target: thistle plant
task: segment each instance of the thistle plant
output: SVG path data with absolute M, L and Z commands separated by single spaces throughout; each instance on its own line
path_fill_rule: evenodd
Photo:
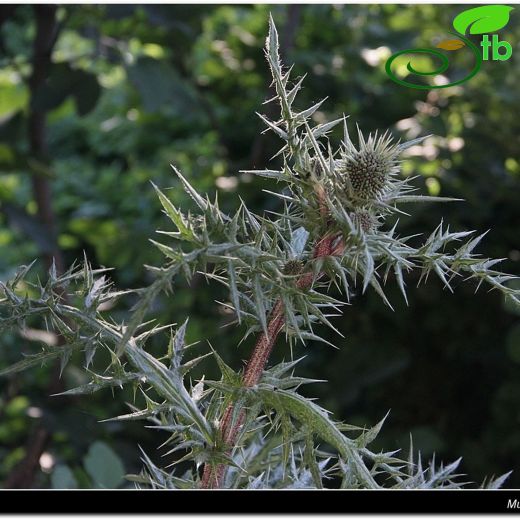
M 520 303 L 520 291 L 508 285 L 515 277 L 495 270 L 500 260 L 485 258 L 474 252 L 483 236 L 468 231 L 453 232 L 441 222 L 426 238 L 399 235 L 398 223 L 388 227 L 387 219 L 403 213 L 405 204 L 457 200 L 417 195 L 411 179 L 400 177 L 401 152 L 426 138 L 400 143 L 388 133 L 364 136 L 358 127 L 353 140 L 346 116 L 324 124 L 312 124 L 312 117 L 323 102 L 301 111 L 295 103 L 304 78 L 294 80 L 279 59 L 277 30 L 271 19 L 265 51 L 276 94 L 269 102 L 278 104 L 281 116 L 275 122 L 258 115 L 283 144 L 276 157 L 281 168 L 249 171 L 248 173 L 277 180 L 278 212 L 270 216 L 254 214 L 243 202 L 232 216 L 221 211 L 217 202 L 199 194 L 174 166 L 175 175 L 198 209 L 196 214 L 184 213 L 156 186 L 158 198 L 174 230 L 161 231 L 161 241 L 151 240 L 166 257 L 162 267 L 146 267 L 155 277 L 150 286 L 131 291 L 117 291 L 109 280 L 107 269 L 92 269 L 86 259 L 59 277 L 52 268 L 45 284 L 31 281 L 30 266 L 20 268 L 15 278 L 0 284 L 0 330 L 23 328 L 28 320 L 40 319 L 64 338 L 63 346 L 47 347 L 1 372 L 13 373 L 58 357 L 63 370 L 73 352 L 82 351 L 89 382 L 64 394 L 83 394 L 128 384 L 147 403 L 116 420 L 144 419 L 153 427 L 170 435 L 163 445 L 174 464 L 164 468 L 156 466 L 144 452 L 142 474 L 128 476 L 139 486 L 168 489 L 205 488 L 323 488 L 334 479 L 343 488 L 456 488 L 465 485 L 456 471 L 460 460 L 447 465 L 423 464 L 410 445 L 409 452 L 374 452 L 369 447 L 380 431 L 384 420 L 368 430 L 335 420 L 313 400 L 299 394 L 300 386 L 318 381 L 294 374 L 300 360 L 291 353 L 308 341 L 325 341 L 319 334 L 323 327 L 334 329 L 334 317 L 357 294 L 373 289 L 390 308 L 384 289 L 386 282 L 397 283 L 406 301 L 405 275 L 416 270 L 421 284 L 432 272 L 451 292 L 453 279 L 465 279 L 479 287 L 484 283 L 516 303 Z M 253 338 L 254 346 L 244 371 L 226 364 L 216 349 L 203 352 L 184 344 L 188 321 L 179 326 L 148 321 L 151 304 L 161 292 L 170 295 L 176 278 L 191 279 L 196 272 L 228 288 L 230 301 L 227 305 L 245 338 Z M 127 321 L 118 323 L 103 304 L 133 292 L 139 297 Z M 219 380 L 189 379 L 197 364 L 210 356 L 221 371 Z M 290 345 L 291 359 L 272 366 L 268 361 L 273 348 L 286 348 L 282 339 Z M 99 352 L 109 352 L 110 362 L 101 373 L 94 371 Z M 151 355 L 149 347 L 152 338 L 164 346 L 162 358 Z M 339 124 L 344 136 L 335 148 L 329 134 Z M 491 488 L 501 487 L 508 474 L 482 485 Z

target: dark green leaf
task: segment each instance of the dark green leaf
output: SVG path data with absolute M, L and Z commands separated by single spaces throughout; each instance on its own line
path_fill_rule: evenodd
M 51 483 L 53 489 L 77 489 L 78 487 L 77 481 L 69 467 L 66 465 L 58 464 L 54 469 L 51 475 Z
M 115 489 L 122 483 L 125 472 L 124 467 L 118 455 L 105 443 L 98 441 L 91 445 L 84 459 L 84 465 L 86 470 L 92 479 L 94 484 L 97 488 L 110 489 Z

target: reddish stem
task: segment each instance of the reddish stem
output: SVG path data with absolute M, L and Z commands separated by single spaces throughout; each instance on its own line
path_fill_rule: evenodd
M 243 378 L 243 386 L 250 387 L 256 385 L 260 379 L 277 338 L 285 323 L 284 307 L 279 299 L 272 309 L 266 331 L 259 336 L 247 365 Z M 237 416 L 234 402 L 226 408 L 220 423 L 220 433 L 225 444 L 230 447 L 230 452 L 234 445 L 245 419 L 245 410 L 240 410 Z M 344 251 L 344 243 L 338 234 L 323 237 L 316 245 L 313 252 L 313 259 L 339 255 Z M 201 488 L 221 488 L 227 466 L 221 463 L 216 466 L 205 463 L 201 484 Z M 313 272 L 306 272 L 301 275 L 296 284 L 297 288 L 302 289 L 309 287 L 324 274 L 322 272 L 315 276 Z M 238 418 L 233 422 L 233 416 Z

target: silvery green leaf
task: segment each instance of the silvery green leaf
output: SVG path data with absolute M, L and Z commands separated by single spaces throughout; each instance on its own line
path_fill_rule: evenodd
M 280 180 L 284 180 L 286 178 L 285 177 L 281 172 L 277 170 L 272 170 L 266 169 L 264 170 L 241 170 L 240 173 L 245 173 L 259 176 L 269 178 Z
M 200 401 L 203 395 L 204 391 L 204 384 L 203 379 L 197 383 L 193 388 L 191 393 L 191 397 L 195 402 Z
M 166 214 L 175 225 L 179 232 L 181 237 L 186 240 L 194 240 L 194 234 L 188 223 L 185 219 L 181 212 L 175 207 L 168 197 L 165 196 L 154 183 L 152 183 Z
M 401 151 L 403 151 L 413 146 L 421 144 L 422 142 L 430 137 L 432 137 L 431 133 L 430 135 L 425 136 L 421 137 L 402 143 L 399 144 L 398 147 Z
M 379 487 L 354 446 L 354 442 L 347 438 L 339 431 L 337 427 L 330 419 L 325 411 L 310 401 L 290 391 L 280 390 L 269 390 L 259 388 L 258 391 L 265 401 L 275 407 L 283 406 L 283 410 L 288 413 L 309 428 L 324 440 L 334 446 L 340 453 L 342 457 L 351 461 L 359 478 L 362 480 L 367 487 L 375 489 Z
M 216 360 L 223 378 L 223 381 L 235 385 L 240 382 L 239 374 L 226 364 L 219 354 L 212 348 L 212 352 Z M 209 384 L 209 380 L 207 383 Z
M 20 372 L 29 368 L 37 365 L 42 366 L 46 362 L 61 356 L 62 354 L 61 349 L 55 349 L 53 350 L 45 351 L 38 354 L 28 356 L 16 363 L 0 370 L 0 376 L 2 376 L 14 373 Z
M 487 484 L 485 482 L 482 487 L 482 488 L 487 489 L 500 489 L 509 477 L 511 475 L 512 471 L 510 471 L 496 478 L 492 478 Z
M 11 288 L 14 289 L 18 285 L 20 281 L 24 280 L 29 272 L 38 260 L 34 260 L 28 265 L 22 265 L 19 267 L 17 269 L 14 277 L 10 283 Z
M 239 297 L 239 292 L 237 286 L 237 281 L 236 277 L 235 268 L 231 260 L 229 259 L 227 269 L 228 277 L 231 300 L 233 304 L 239 323 L 241 322 L 240 304 Z
M 289 139 L 288 138 L 288 134 L 282 129 L 272 122 L 267 119 L 266 117 L 261 114 L 257 112 L 257 116 L 261 118 L 264 123 L 280 137 L 285 140 Z
M 101 290 L 106 286 L 106 280 L 104 276 L 102 276 L 95 280 L 88 294 L 85 299 L 85 306 L 87 310 L 91 308 L 95 301 L 99 299 Z
M 358 439 L 356 439 L 356 443 L 360 448 L 364 448 L 375 440 L 379 433 L 390 412 L 387 412 L 383 419 L 374 426 L 368 430 L 362 433 Z
M 174 171 L 181 181 L 186 192 L 195 202 L 200 209 L 204 211 L 208 208 L 208 202 L 200 196 L 196 190 L 195 190 L 174 165 L 170 165 Z
M 329 341 L 316 334 L 312 333 L 313 332 L 300 331 L 298 334 L 299 339 L 303 341 L 315 341 L 324 343 L 334 348 L 338 347 Z M 314 380 L 317 381 L 319 380 Z
M 203 360 L 212 355 L 212 352 L 207 352 L 207 353 L 192 359 L 182 364 L 179 369 L 182 375 L 184 375 L 194 368 Z
M 371 282 L 373 278 L 375 269 L 374 260 L 367 247 L 365 250 L 363 270 L 363 292 L 365 292 L 368 286 Z
M 177 376 L 164 365 L 150 354 L 140 348 L 129 346 L 126 350 L 126 354 L 134 366 L 138 368 L 149 384 L 153 386 L 157 393 L 174 405 L 177 405 L 185 417 L 192 421 L 201 433 L 205 435 L 209 442 L 212 442 L 212 432 L 204 417 L 189 395 L 182 383 L 180 376 Z
M 305 121 L 309 118 L 316 112 L 327 98 L 326 97 L 309 108 L 300 112 L 296 114 L 294 114 L 294 117 L 295 121 L 303 123 Z
M 301 258 L 302 255 L 309 237 L 309 233 L 304 227 L 299 227 L 292 233 L 291 238 L 291 242 L 290 246 L 291 248 L 293 258 Z
M 266 42 L 266 53 L 268 57 L 268 60 L 272 70 L 273 76 L 278 78 L 281 76 L 280 59 L 278 51 L 279 47 L 278 38 L 278 33 L 271 14 L 270 13 L 269 22 L 269 33 Z
M 456 255 L 460 257 L 465 257 L 470 255 L 474 249 L 480 242 L 489 231 L 487 231 L 476 237 L 462 246 L 457 250 Z
M 315 139 L 317 139 L 322 137 L 339 124 L 345 120 L 342 117 L 337 119 L 333 120 L 326 123 L 320 124 L 312 128 L 312 134 Z
M 378 280 L 374 277 L 372 277 L 371 281 L 370 279 L 370 284 L 376 291 L 383 300 L 385 304 L 393 310 L 393 307 L 387 298 Z
M 253 291 L 254 299 L 256 306 L 256 313 L 258 317 L 263 330 L 266 334 L 267 330 L 267 315 L 265 307 L 265 297 L 263 292 L 261 283 L 259 275 L 255 275 L 253 281 Z
M 304 74 L 297 82 L 287 94 L 287 101 L 289 105 L 292 105 L 297 94 L 301 88 L 303 82 L 306 76 L 306 74 Z
M 399 288 L 405 300 L 406 304 L 407 306 L 408 304 L 408 300 L 406 291 L 405 284 L 402 271 L 402 267 L 397 262 L 394 266 L 394 270 Z
M 189 319 L 188 317 L 183 324 L 178 328 L 171 340 L 171 345 L 169 349 L 170 354 L 171 358 L 171 368 L 175 370 L 179 368 L 182 360 L 183 350 L 185 346 L 184 342 L 185 338 L 186 329 Z
M 116 377 L 97 375 L 99 374 L 94 374 L 90 382 L 57 394 L 52 395 L 76 395 L 91 394 L 101 389 L 109 387 L 116 387 L 123 388 L 124 384 L 140 379 L 139 374 L 131 373 L 124 373 Z
M 411 203 L 434 202 L 459 202 L 464 201 L 464 199 L 449 197 L 419 195 L 413 196 L 415 195 L 398 195 L 393 201 L 400 204 L 403 203 Z
M 160 405 L 154 407 L 150 409 L 139 410 L 126 414 L 119 415 L 112 418 L 102 420 L 101 422 L 124 421 L 133 421 L 138 420 L 147 419 L 156 415 L 164 411 L 165 412 L 171 409 L 171 405 Z
M 72 354 L 72 349 L 68 348 L 64 349 L 63 348 L 61 352 L 60 363 L 60 369 L 59 367 L 60 378 L 63 374 L 63 371 L 69 362 Z

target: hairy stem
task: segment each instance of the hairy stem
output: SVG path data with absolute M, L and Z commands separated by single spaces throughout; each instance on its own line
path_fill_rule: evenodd
M 284 308 L 282 302 L 278 300 L 271 311 L 266 332 L 264 332 L 259 336 L 247 365 L 242 381 L 245 387 L 251 387 L 258 384 L 277 338 L 285 323 Z M 225 411 L 220 423 L 220 432 L 224 442 L 232 451 L 245 418 L 245 413 L 243 409 L 238 411 L 235 404 L 231 403 Z M 313 260 L 323 257 L 340 255 L 344 249 L 344 243 L 340 236 L 329 234 L 318 241 L 314 248 L 313 255 Z M 215 466 L 205 463 L 201 484 L 201 488 L 220 488 L 223 483 L 226 467 L 223 463 Z M 311 271 L 302 273 L 297 282 L 297 288 L 302 289 L 310 287 L 323 273 L 316 275 Z M 233 417 L 237 418 L 234 422 Z

